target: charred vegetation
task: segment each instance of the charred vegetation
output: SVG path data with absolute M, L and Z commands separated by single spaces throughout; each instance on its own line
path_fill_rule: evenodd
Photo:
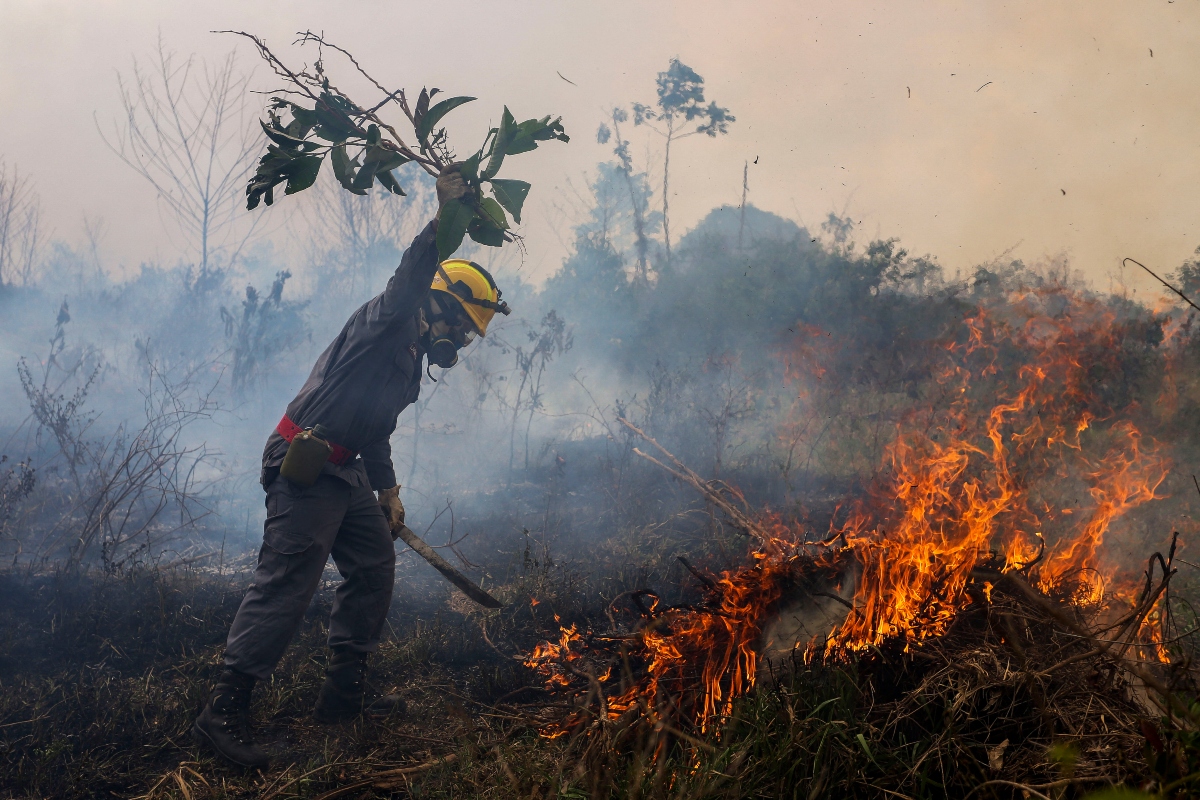
M 259 447 L 317 354 L 351 312 L 380 288 L 405 245 L 437 208 L 428 175 L 406 177 L 407 201 L 388 204 L 397 178 L 368 174 L 337 145 L 310 146 L 308 116 L 337 105 L 355 147 L 383 149 L 434 172 L 451 159 L 444 128 L 420 124 L 433 92 L 413 102 L 387 90 L 425 145 L 381 144 L 375 112 L 329 90 L 320 71 L 291 77 L 309 93 L 300 105 L 279 101 L 269 134 L 290 163 L 263 161 L 250 184 L 267 205 L 296 162 L 321 148 L 337 174 L 307 181 L 303 256 L 290 258 L 233 230 L 194 231 L 190 261 L 148 266 L 121 283 L 96 270 L 97 249 L 46 254 L 39 284 L 22 249 L 37 244 L 35 197 L 20 181 L 0 184 L 22 225 L 19 247 L 0 261 L 4 409 L 0 437 L 0 792 L 12 797 L 675 797 L 1083 797 L 1103 787 L 1157 798 L 1189 797 L 1200 777 L 1194 604 L 1200 591 L 1189 550 L 1200 493 L 1191 469 L 1200 447 L 1200 333 L 1182 305 L 1155 309 L 1088 287 L 1062 264 L 991 263 L 958 277 L 890 240 L 857 243 L 852 221 L 832 213 L 817 233 L 749 205 L 720 208 L 667 248 L 668 205 L 632 157 L 627 111 L 611 112 L 617 161 L 601 165 L 579 199 L 573 251 L 541 288 L 523 283 L 502 255 L 475 247 L 515 308 L 451 371 L 429 371 L 418 403 L 401 418 L 393 449 L 413 530 L 506 605 L 495 612 L 475 607 L 405 551 L 372 681 L 408 701 L 409 716 L 322 729 L 309 718 L 325 664 L 325 625 L 339 576 L 330 567 L 283 664 L 255 696 L 254 715 L 277 764 L 262 774 L 231 771 L 191 744 L 186 733 L 220 667 L 221 646 L 260 546 Z M 699 109 L 700 77 L 676 60 L 670 67 L 695 101 L 639 117 L 679 139 L 683 117 L 714 137 L 734 118 L 716 104 Z M 125 95 L 128 109 L 148 110 L 155 87 L 140 81 Z M 470 215 L 457 238 L 497 243 Z M 1198 267 L 1190 261 L 1172 278 L 1192 293 Z M 238 84 L 231 60 L 207 92 Z M 169 164 L 137 162 L 152 183 Z M 564 138 L 547 118 L 540 134 Z

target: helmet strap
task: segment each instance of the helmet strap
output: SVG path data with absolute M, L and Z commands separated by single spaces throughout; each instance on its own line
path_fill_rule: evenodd
M 501 294 L 489 275 L 485 275 L 489 283 L 496 292 L 498 302 L 494 302 L 485 298 L 475 298 L 469 286 L 461 281 L 451 281 L 443 266 L 439 263 L 437 270 L 446 285 L 446 290 L 453 294 L 462 301 L 498 312 L 506 316 L 511 314 L 511 309 L 505 301 L 500 300 Z

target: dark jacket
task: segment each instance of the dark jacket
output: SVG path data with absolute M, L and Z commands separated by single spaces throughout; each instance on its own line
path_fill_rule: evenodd
M 396 478 L 391 459 L 390 439 L 401 411 L 418 398 L 424 350 L 420 342 L 419 314 L 439 263 L 435 241 L 436 221 L 432 221 L 415 237 L 383 292 L 358 309 L 320 357 L 298 395 L 286 408 L 287 417 L 302 428 L 323 424 L 331 440 L 362 456 L 341 466 L 327 462 L 323 470 L 361 487 L 366 480 L 375 491 L 395 486 Z M 263 485 L 274 478 L 289 445 L 276 431 L 268 439 L 263 456 Z

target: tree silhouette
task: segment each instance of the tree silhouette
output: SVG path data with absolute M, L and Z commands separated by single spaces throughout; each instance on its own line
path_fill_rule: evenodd
M 701 134 L 713 138 L 728 131 L 728 124 L 737 120 L 726 108 L 720 107 L 714 101 L 705 106 L 704 79 L 692 69 L 677 59 L 671 59 L 667 70 L 657 75 L 657 107 L 637 103 L 633 105 L 635 125 L 645 125 L 666 139 L 665 147 L 662 196 L 664 241 L 667 261 L 671 259 L 671 244 L 669 222 L 669 177 L 671 146 L 675 140 Z M 687 130 L 692 123 L 696 123 L 695 129 Z

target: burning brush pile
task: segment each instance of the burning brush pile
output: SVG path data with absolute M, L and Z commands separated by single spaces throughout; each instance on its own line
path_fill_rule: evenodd
M 1063 290 L 1046 290 L 974 310 L 958 331 L 931 348 L 923 391 L 905 413 L 874 480 L 838 507 L 827 529 L 816 530 L 778 514 L 750 511 L 735 488 L 702 479 L 639 428 L 621 420 L 644 443 L 636 452 L 697 489 L 749 543 L 743 567 L 710 572 L 681 559 L 694 578 L 697 601 L 669 606 L 649 589 L 627 593 L 611 602 L 604 630 L 563 623 L 558 640 L 540 643 L 525 659 L 551 690 L 570 700 L 544 721 L 543 736 L 564 737 L 603 773 L 602 753 L 635 750 L 648 768 L 673 759 L 675 780 L 738 781 L 757 751 L 738 742 L 766 693 L 783 699 L 766 725 L 796 743 L 808 722 L 827 722 L 827 699 L 812 687 L 851 676 L 849 691 L 865 735 L 833 731 L 801 748 L 785 785 L 806 787 L 800 796 L 949 796 L 976 789 L 984 796 L 1068 796 L 1118 782 L 1180 797 L 1190 792 L 1200 761 L 1193 734 L 1200 715 L 1181 698 L 1195 693 L 1169 599 L 1179 540 L 1169 531 L 1139 531 L 1136 515 L 1165 497 L 1162 487 L 1171 467 L 1168 447 L 1148 434 L 1155 416 L 1119 386 L 1130 332 L 1106 304 Z M 836 740 L 863 765 L 859 775 L 836 771 Z M 1141 554 L 1134 563 L 1117 555 L 1116 538 Z M 1169 320 L 1160 316 L 1148 336 L 1173 332 Z M 1156 390 L 1164 404 L 1175 389 L 1170 380 Z M 890 755 L 877 754 L 870 741 L 890 743 Z

